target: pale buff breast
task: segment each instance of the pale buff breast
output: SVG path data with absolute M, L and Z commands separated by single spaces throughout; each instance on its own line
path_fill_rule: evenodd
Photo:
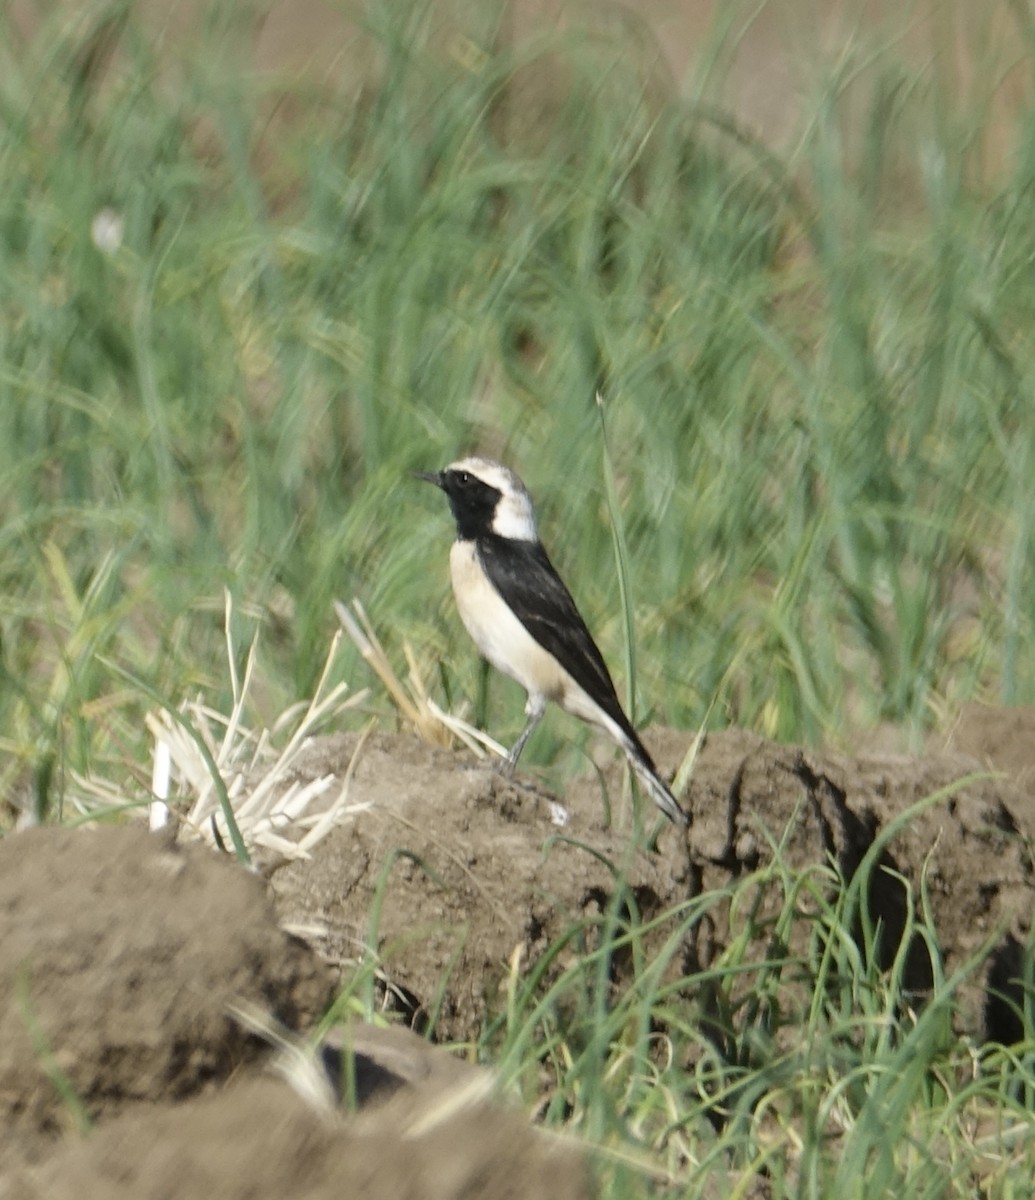
M 455 541 L 450 552 L 450 572 L 456 603 L 465 627 L 483 655 L 496 668 L 522 685 L 529 694 L 562 703 L 567 685 L 573 685 L 555 660 L 528 632 L 488 580 L 478 561 L 475 545 L 472 541 Z

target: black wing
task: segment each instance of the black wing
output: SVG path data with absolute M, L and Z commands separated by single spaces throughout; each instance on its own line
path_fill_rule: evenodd
M 554 656 L 585 692 L 609 715 L 639 748 L 640 742 L 622 709 L 605 662 L 568 590 L 554 568 L 540 542 L 519 541 L 488 535 L 476 540 L 479 558 L 490 581 L 534 639 Z

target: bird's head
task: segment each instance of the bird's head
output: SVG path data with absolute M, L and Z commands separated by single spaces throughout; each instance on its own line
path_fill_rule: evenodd
M 439 472 L 421 472 L 416 476 L 441 488 L 447 495 L 460 538 L 471 539 L 492 534 L 517 541 L 537 541 L 538 535 L 533 507 L 528 491 L 518 476 L 497 461 L 478 457 L 468 457 L 455 462 Z

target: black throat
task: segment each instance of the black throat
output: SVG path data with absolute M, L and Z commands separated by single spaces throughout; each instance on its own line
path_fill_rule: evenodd
M 497 505 L 501 497 L 500 491 L 467 472 L 445 471 L 442 476 L 440 485 L 447 495 L 460 540 L 475 540 L 490 535 Z

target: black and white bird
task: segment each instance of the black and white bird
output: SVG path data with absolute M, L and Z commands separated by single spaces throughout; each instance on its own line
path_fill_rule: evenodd
M 506 759 L 511 771 L 550 701 L 606 733 L 624 752 L 648 794 L 669 819 L 685 827 L 690 819 L 657 771 L 651 757 L 622 709 L 605 662 L 570 594 L 554 568 L 540 540 L 530 495 L 522 481 L 500 462 L 469 456 L 438 472 L 418 472 L 418 478 L 433 483 L 446 493 L 458 531 L 450 555 L 451 584 L 463 623 L 486 660 L 520 684 L 527 691 L 526 726 Z

